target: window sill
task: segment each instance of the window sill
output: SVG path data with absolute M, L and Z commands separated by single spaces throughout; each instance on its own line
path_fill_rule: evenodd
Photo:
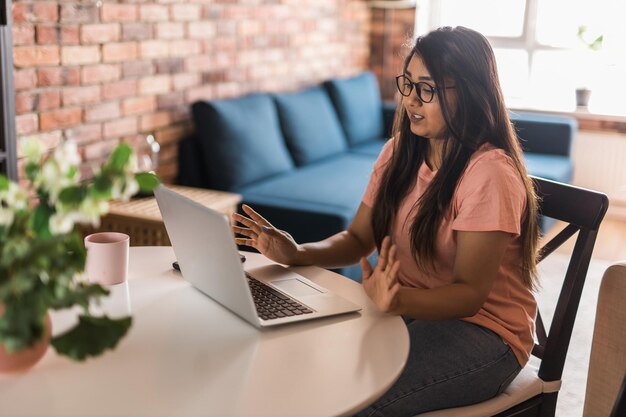
M 511 106 L 510 109 L 514 111 L 559 115 L 568 116 L 576 118 L 580 130 L 584 130 L 626 133 L 626 116 L 601 114 L 591 112 L 586 108 L 579 107 L 572 111 L 547 110 L 520 106 Z

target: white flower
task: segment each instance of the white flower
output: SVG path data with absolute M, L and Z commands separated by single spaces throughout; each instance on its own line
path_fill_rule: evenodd
M 108 213 L 109 209 L 109 202 L 107 201 L 101 201 L 103 200 L 95 202 L 97 203 L 97 205 L 99 214 L 102 216 Z
M 131 176 L 126 176 L 125 181 L 125 186 L 123 191 L 122 198 L 123 201 L 127 201 L 134 195 L 139 191 L 139 185 L 134 176 L 130 175 Z
M 4 226 L 9 227 L 12 225 L 14 217 L 14 213 L 9 208 L 5 208 L 0 206 L 0 226 Z
M 114 200 L 120 199 L 122 194 L 122 186 L 121 181 L 117 180 L 115 181 L 114 181 L 111 187 L 111 198 Z
M 62 174 L 67 175 L 70 170 L 70 168 L 78 166 L 80 164 L 81 160 L 76 143 L 72 141 L 65 141 L 55 148 L 53 155 L 54 159 L 57 163 L 59 167 Z
M 61 172 L 60 168 L 58 164 L 55 160 L 47 160 L 43 165 L 41 172 L 42 177 L 41 179 L 43 183 L 49 184 L 53 184 L 54 182 L 59 180 L 61 176 Z
M 109 202 L 101 200 L 96 200 L 91 198 L 87 198 L 80 203 L 79 211 L 74 213 L 76 217 L 76 221 L 80 223 L 88 223 L 95 227 L 99 227 L 100 223 L 100 218 L 108 212 L 109 208 Z
M 44 163 L 39 176 L 36 180 L 36 185 L 42 187 L 49 192 L 51 201 L 55 203 L 59 194 L 63 188 L 78 184 L 79 182 L 78 169 L 73 174 L 69 171 L 69 165 L 66 172 L 63 172 L 59 162 L 55 159 L 50 159 Z
M 128 161 L 126 165 L 124 167 L 124 171 L 126 174 L 130 174 L 138 172 L 139 168 L 138 160 L 137 155 L 133 152 L 130 156 Z
M 27 191 L 20 187 L 15 183 L 11 182 L 7 191 L 4 198 L 9 207 L 13 207 L 14 209 L 21 210 L 25 209 L 27 207 L 28 197 Z
M 58 194 L 63 187 L 64 179 L 61 174 L 60 168 L 58 164 L 55 160 L 50 159 L 43 164 L 40 174 L 36 180 L 36 185 L 40 186 L 49 192 L 53 201 L 55 201 Z
M 44 151 L 43 146 L 40 141 L 35 138 L 31 137 L 24 137 L 21 141 L 21 150 L 27 161 L 30 162 L 38 163 L 42 157 Z
M 74 222 L 72 216 L 59 213 L 55 213 L 50 217 L 49 222 L 49 226 L 50 232 L 54 235 L 64 234 L 68 233 L 72 231 L 74 227 Z

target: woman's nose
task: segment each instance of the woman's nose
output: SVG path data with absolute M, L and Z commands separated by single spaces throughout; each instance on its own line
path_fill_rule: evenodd
M 416 106 L 422 106 L 423 102 L 419 97 L 416 90 L 414 88 L 408 96 L 404 98 L 410 103 Z

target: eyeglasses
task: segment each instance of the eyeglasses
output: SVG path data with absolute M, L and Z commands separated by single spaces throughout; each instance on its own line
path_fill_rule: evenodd
M 410 80 L 407 76 L 403 75 L 396 76 L 396 82 L 397 88 L 401 95 L 408 97 L 412 92 L 415 87 L 418 97 L 422 102 L 426 103 L 430 103 L 433 99 L 435 95 L 435 91 L 441 89 L 451 89 L 455 88 L 454 86 L 444 87 L 434 87 L 425 82 L 414 82 Z

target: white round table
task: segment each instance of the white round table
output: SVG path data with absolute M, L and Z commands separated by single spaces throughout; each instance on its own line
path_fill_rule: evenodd
M 28 372 L 14 375 L 0 374 L 0 415 L 5 416 L 277 416 L 322 416 L 349 415 L 371 403 L 388 389 L 398 377 L 408 357 L 409 342 L 407 330 L 401 318 L 379 313 L 356 282 L 318 267 L 296 267 L 295 271 L 364 307 L 361 312 L 263 330 L 258 330 L 195 289 L 170 267 L 175 258 L 171 247 L 133 247 L 130 253 L 129 282 L 112 287 L 111 298 L 101 307 L 114 316 L 132 311 L 134 325 L 115 350 L 83 363 L 76 363 L 57 355 L 51 347 L 42 360 Z M 53 332 L 57 335 L 75 319 L 75 311 L 52 312 Z M 260 254 L 247 253 L 246 269 L 270 262 Z

